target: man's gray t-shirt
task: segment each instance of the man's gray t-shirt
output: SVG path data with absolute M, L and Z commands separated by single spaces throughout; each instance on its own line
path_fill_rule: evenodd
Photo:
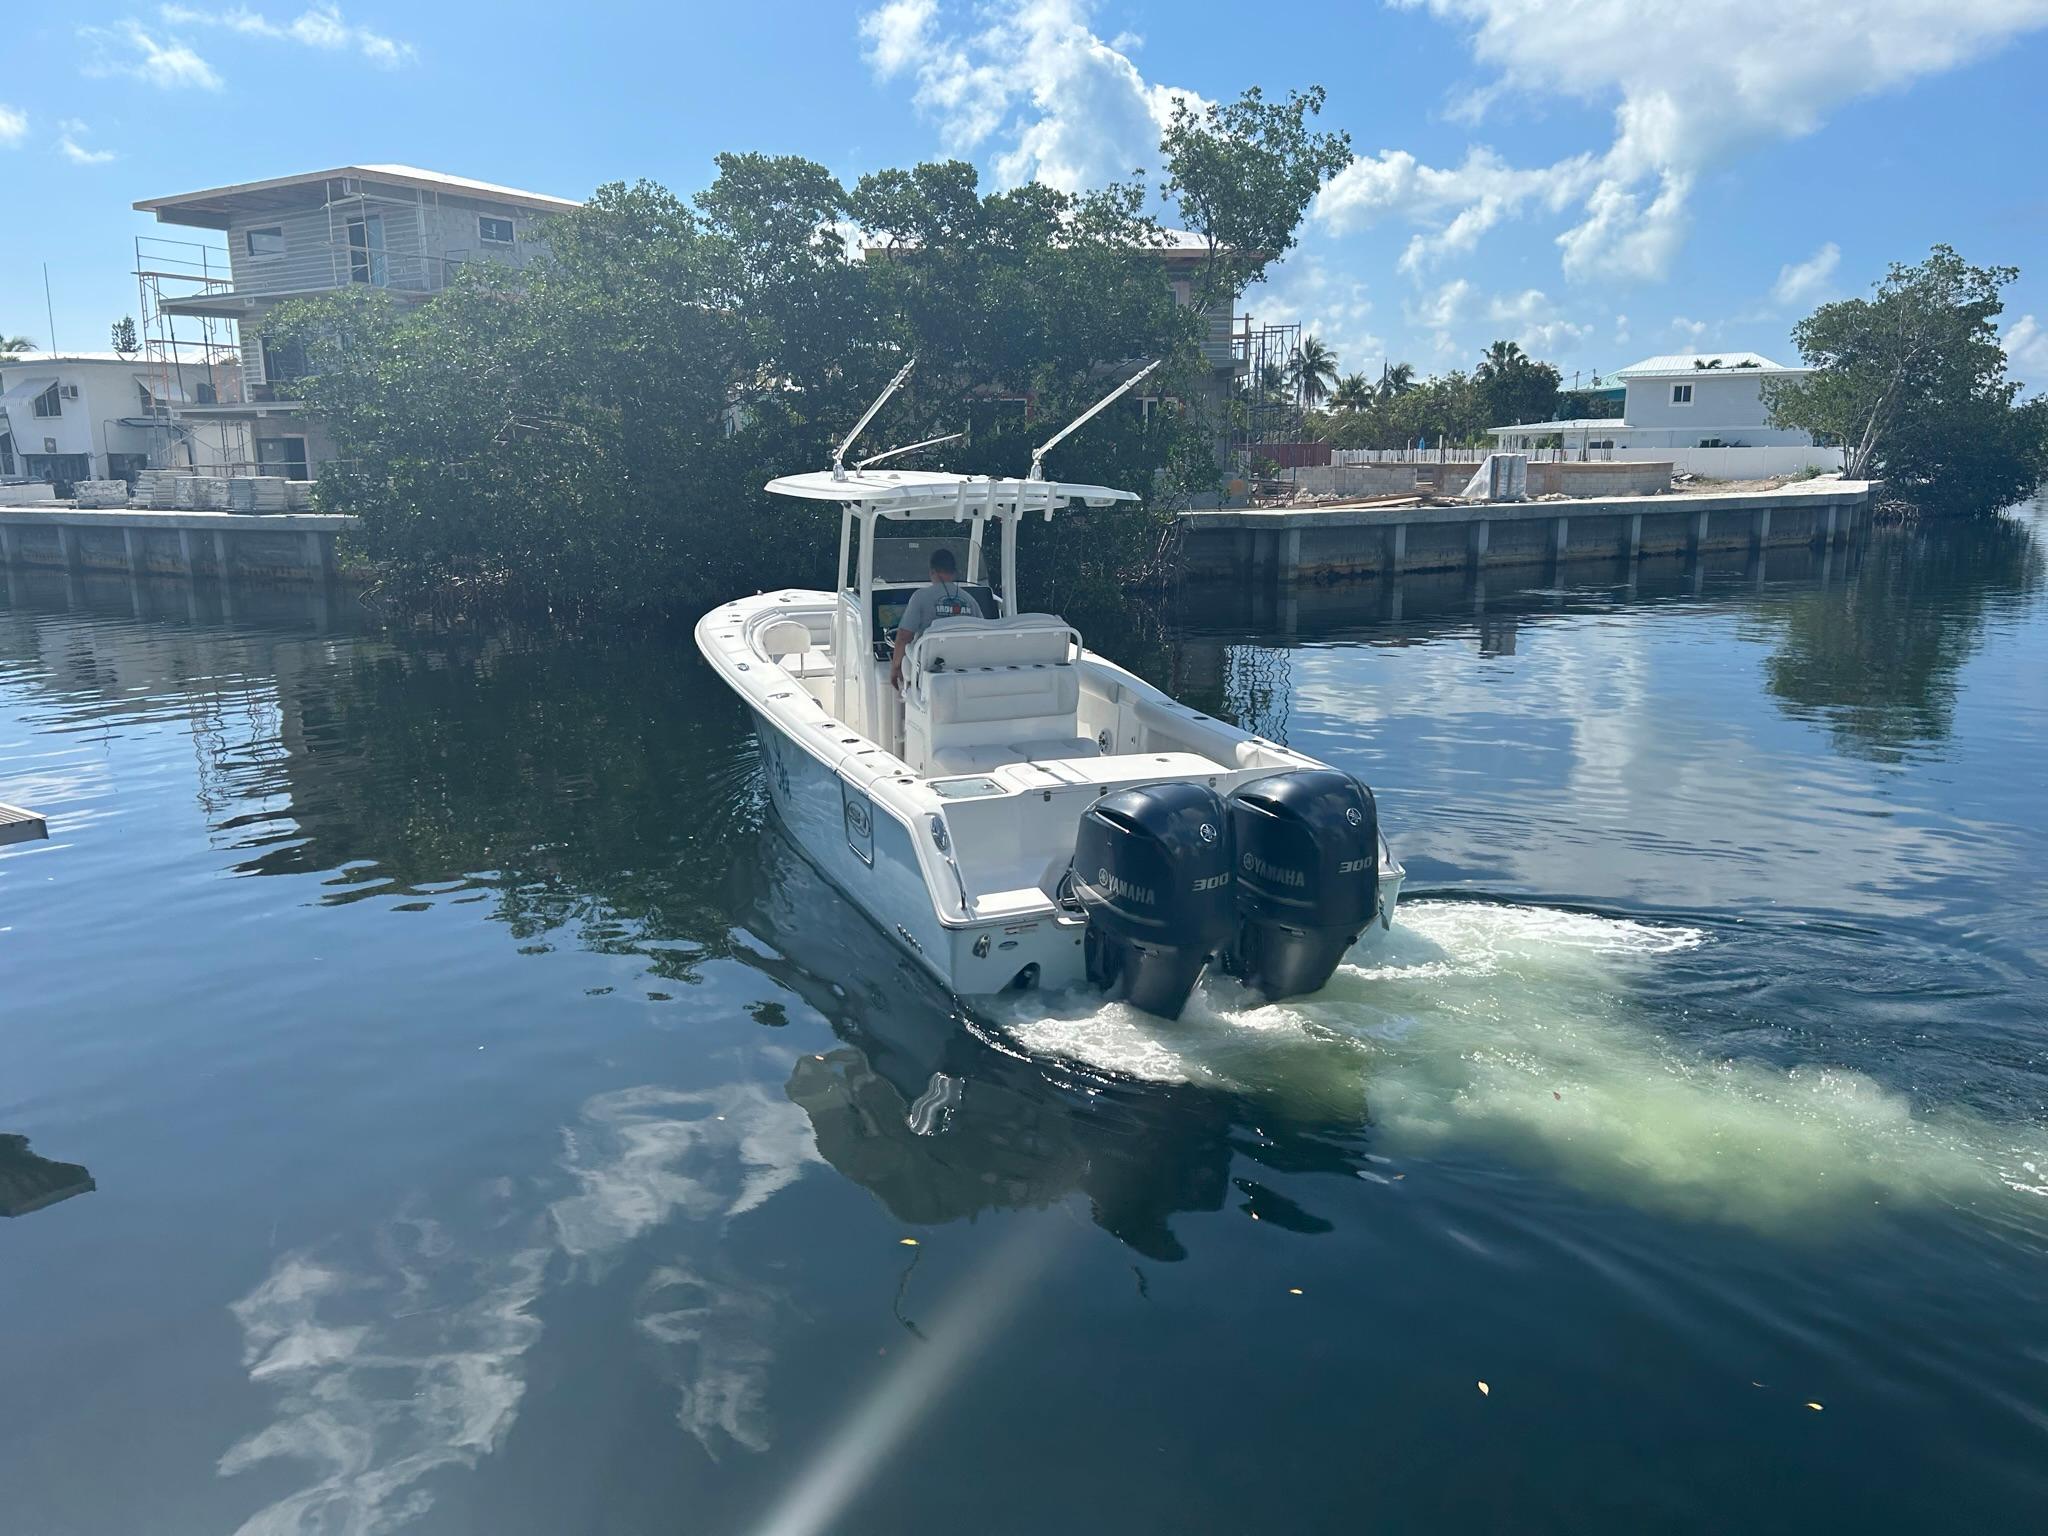
M 956 582 L 932 582 L 916 591 L 908 602 L 898 623 L 898 631 L 907 631 L 913 639 L 938 618 L 957 616 L 984 617 L 976 598 Z

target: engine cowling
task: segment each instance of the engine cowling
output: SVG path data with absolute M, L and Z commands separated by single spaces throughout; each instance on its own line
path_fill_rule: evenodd
M 1092 982 L 1144 1011 L 1177 1019 L 1208 960 L 1228 947 L 1238 924 L 1229 819 L 1220 796 L 1203 784 L 1170 782 L 1115 792 L 1098 799 L 1080 819 L 1073 865 L 1073 891 L 1088 919 L 1085 937 L 1087 973 Z
M 1376 807 L 1371 790 L 1350 775 L 1334 769 L 1310 769 L 1276 775 L 1241 786 L 1228 801 L 1237 870 L 1236 903 L 1242 924 L 1228 964 L 1238 976 L 1271 999 L 1310 994 L 1326 984 L 1344 954 L 1377 916 L 1379 840 Z

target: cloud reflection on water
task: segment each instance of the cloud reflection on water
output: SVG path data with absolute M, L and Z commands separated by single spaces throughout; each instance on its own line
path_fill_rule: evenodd
M 694 1222 L 730 1219 L 757 1208 L 819 1161 L 803 1111 L 753 1082 L 740 1081 L 693 1093 L 646 1085 L 592 1097 L 565 1131 L 562 1168 L 577 1188 L 536 1210 L 521 1208 L 512 1180 L 495 1180 L 473 1209 L 430 1216 L 408 1207 L 378 1230 L 369 1255 L 339 1259 L 333 1243 L 283 1256 L 263 1281 L 231 1308 L 242 1329 L 249 1381 L 276 1397 L 273 1421 L 228 1449 L 217 1470 L 229 1477 L 277 1460 L 311 1467 L 312 1481 L 250 1516 L 237 1536 L 379 1536 L 421 1518 L 435 1502 L 432 1473 L 473 1467 L 506 1444 L 526 1390 L 525 1361 L 544 1331 L 535 1307 L 547 1292 L 577 1278 L 595 1282 L 625 1259 L 628 1246 L 678 1217 Z M 733 1446 L 760 1453 L 771 1444 L 765 1384 L 786 1299 L 715 1258 L 702 1264 L 679 1258 L 655 1267 L 634 1295 L 633 1321 L 677 1395 L 677 1422 L 714 1460 Z

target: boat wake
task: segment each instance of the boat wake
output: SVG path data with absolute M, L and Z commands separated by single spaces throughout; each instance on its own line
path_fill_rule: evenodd
M 1389 1154 L 1454 1156 L 1460 1149 L 1487 1149 L 1600 1196 L 1681 1215 L 1784 1231 L 1877 1205 L 1926 1200 L 1964 1201 L 2005 1189 L 2041 1195 L 2048 1155 L 2016 1145 L 2017 1133 L 1955 1108 L 1931 1109 L 1859 1072 L 1821 1064 L 1790 1066 L 1712 1053 L 1676 1040 L 1659 1022 L 1677 1023 L 1690 1010 L 1685 984 L 1712 978 L 1714 937 L 1704 930 L 1550 908 L 1453 900 L 1404 901 L 1394 927 L 1355 948 L 1327 987 L 1312 997 L 1265 1004 L 1226 978 L 1205 981 L 1176 1023 L 1078 993 L 1007 1002 L 993 1020 L 1021 1049 L 1131 1080 L 1204 1086 L 1241 1095 L 1288 1121 L 1357 1125 Z

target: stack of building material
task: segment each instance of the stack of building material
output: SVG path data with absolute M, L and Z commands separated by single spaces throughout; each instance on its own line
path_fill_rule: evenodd
M 228 510 L 230 479 L 223 477 L 197 476 L 195 480 L 194 507 L 199 510 Z
M 74 489 L 75 506 L 84 509 L 126 508 L 129 503 L 129 488 L 125 479 L 97 480 L 88 479 L 76 482 Z
M 167 510 L 178 507 L 177 488 L 179 481 L 191 478 L 192 472 L 188 469 L 145 469 L 138 473 L 132 502 L 133 506 Z
M 1522 501 L 1528 498 L 1528 460 L 1526 455 L 1494 453 L 1488 456 L 1471 477 L 1461 494 L 1462 498 L 1469 501 L 1492 502 Z
M 282 513 L 288 510 L 288 479 L 280 476 L 249 476 L 235 478 L 229 482 L 229 511 L 258 514 Z
M 311 512 L 315 509 L 314 496 L 314 482 L 303 480 L 292 480 L 287 483 L 289 509 L 294 512 Z

